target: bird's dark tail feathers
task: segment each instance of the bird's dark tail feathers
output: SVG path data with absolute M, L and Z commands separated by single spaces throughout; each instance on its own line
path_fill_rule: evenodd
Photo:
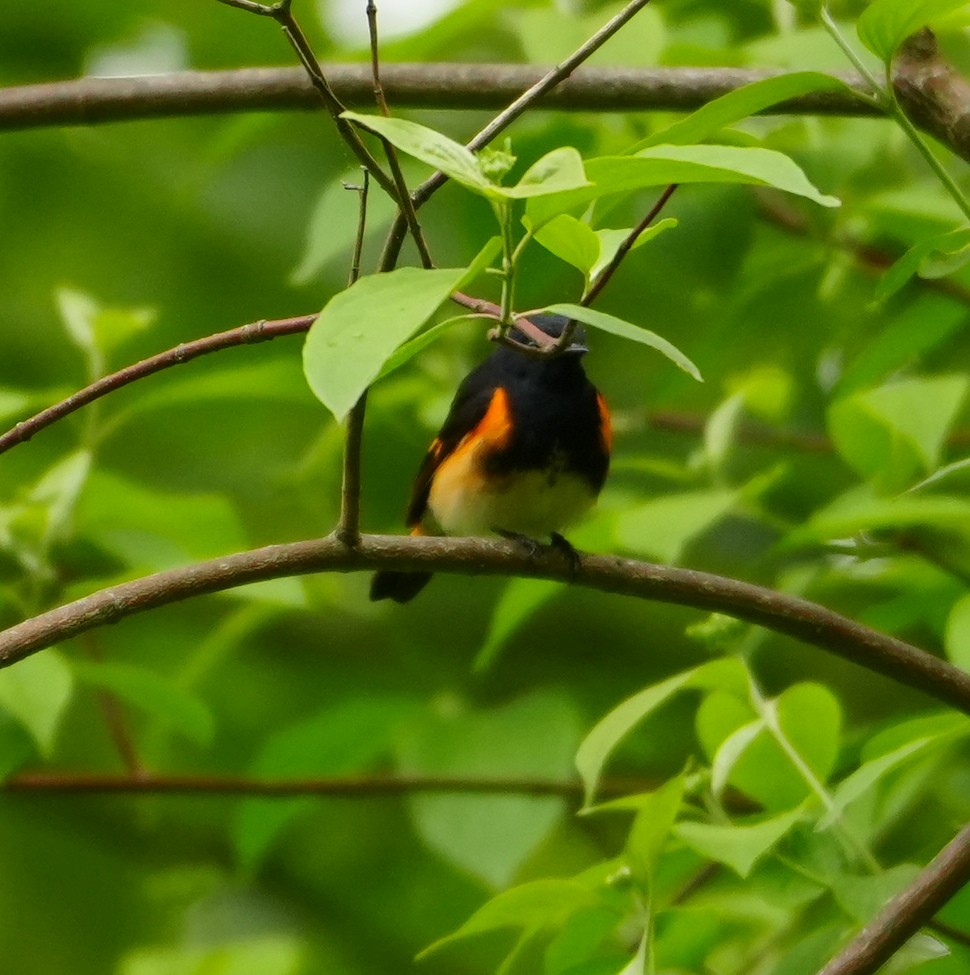
M 383 570 L 375 573 L 371 580 L 370 598 L 373 602 L 389 598 L 398 603 L 405 603 L 411 600 L 425 587 L 432 577 L 432 572 L 405 572 L 389 570 Z

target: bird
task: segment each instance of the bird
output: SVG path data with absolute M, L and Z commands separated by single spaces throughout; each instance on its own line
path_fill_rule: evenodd
M 522 542 L 533 551 L 541 547 L 538 539 L 547 537 L 576 561 L 576 552 L 558 532 L 586 512 L 595 502 L 607 478 L 612 444 L 611 416 L 604 398 L 587 376 L 581 359 L 588 352 L 582 327 L 577 325 L 570 344 L 558 355 L 531 356 L 509 345 L 501 345 L 469 373 L 459 385 L 443 425 L 429 447 L 416 476 L 405 520 L 413 535 L 499 535 Z M 407 603 L 431 580 L 431 573 L 380 570 L 371 578 L 370 599 Z M 560 315 L 532 314 L 527 320 L 551 338 L 559 338 L 570 320 Z M 518 344 L 539 348 L 536 340 L 513 326 L 509 334 Z

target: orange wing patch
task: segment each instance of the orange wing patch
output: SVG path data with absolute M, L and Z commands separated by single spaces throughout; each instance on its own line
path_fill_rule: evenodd
M 602 394 L 597 393 L 597 403 L 600 415 L 600 430 L 603 443 L 607 453 L 611 453 L 612 449 L 612 424 L 610 411 Z

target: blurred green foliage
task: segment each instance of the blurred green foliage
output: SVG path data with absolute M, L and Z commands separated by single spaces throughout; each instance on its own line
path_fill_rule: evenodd
M 261 584 L 139 615 L 0 672 L 0 771 L 124 771 L 103 694 L 117 705 L 138 761 L 153 772 L 315 777 L 368 773 L 572 781 L 575 750 L 595 725 L 596 760 L 582 774 L 639 776 L 645 791 L 577 819 L 575 802 L 551 796 L 410 794 L 351 798 L 0 794 L 0 969 L 22 975 L 263 975 L 404 972 L 417 952 L 468 922 L 458 937 L 419 963 L 424 972 L 492 972 L 511 948 L 507 971 L 809 974 L 970 817 L 967 723 L 917 693 L 792 641 L 689 611 L 539 583 L 443 575 L 410 607 L 368 604 L 364 577 L 333 575 Z M 665 337 L 700 366 L 703 386 L 654 352 L 597 330 L 588 368 L 615 411 L 615 467 L 596 514 L 569 535 L 578 546 L 701 567 L 814 599 L 965 665 L 970 659 L 970 502 L 966 490 L 969 269 L 957 261 L 908 269 L 929 271 L 875 301 L 884 261 L 960 226 L 961 211 L 892 122 L 767 116 L 693 127 L 691 138 L 785 152 L 840 209 L 746 185 L 685 185 L 663 212 L 679 222 L 632 252 L 596 306 Z M 1 316 L 0 416 L 10 424 L 104 373 L 162 349 L 246 322 L 317 311 L 345 286 L 355 228 L 353 161 L 322 112 L 184 119 L 0 133 Z M 337 519 L 342 432 L 303 381 L 298 337 L 210 355 L 116 392 L 0 458 L 0 611 L 5 625 L 116 581 L 261 544 L 324 535 Z M 0 84 L 14 85 L 108 71 L 162 71 L 292 63 L 272 23 L 220 5 L 90 1 L 57 9 L 13 4 L 0 31 Z M 595 57 L 602 64 L 843 68 L 845 59 L 802 3 L 659 0 Z M 460 323 L 372 389 L 364 445 L 364 529 L 398 531 L 413 472 L 463 373 L 488 350 L 479 324 Z M 387 60 L 552 61 L 565 55 L 620 5 L 470 0 L 431 26 L 385 44 Z M 512 126 L 513 184 L 543 154 L 571 145 L 586 157 L 618 155 L 679 119 L 671 113 L 573 114 L 534 111 Z M 448 184 L 421 214 L 438 265 L 464 268 L 496 230 L 487 203 Z M 587 271 L 532 245 L 518 277 L 519 309 L 579 300 Z M 897 962 L 937 975 L 960 975 L 970 967 L 968 946 L 930 932 Z M 295 4 L 321 59 L 361 59 L 328 35 L 329 4 Z M 487 119 L 479 113 L 403 113 L 462 142 Z M 634 226 L 659 191 L 626 195 L 603 217 L 612 228 Z M 389 210 L 374 202 L 364 268 L 373 271 Z M 723 867 L 681 903 L 676 895 L 710 860 Z M 833 4 L 849 38 L 862 3 Z M 966 931 L 967 891 L 942 916 Z M 764 811 L 733 821 L 730 796 Z M 936 147 L 967 192 L 966 170 Z M 479 293 L 496 301 L 498 288 L 479 278 Z M 411 184 L 428 170 L 407 161 Z

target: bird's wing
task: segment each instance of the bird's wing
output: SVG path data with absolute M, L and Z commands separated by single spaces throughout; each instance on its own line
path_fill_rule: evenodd
M 479 367 L 471 372 L 460 385 L 440 431 L 429 447 L 416 476 L 407 513 L 407 525 L 412 528 L 420 527 L 426 511 L 431 484 L 439 467 L 479 425 L 487 414 L 497 385 L 490 372 Z

